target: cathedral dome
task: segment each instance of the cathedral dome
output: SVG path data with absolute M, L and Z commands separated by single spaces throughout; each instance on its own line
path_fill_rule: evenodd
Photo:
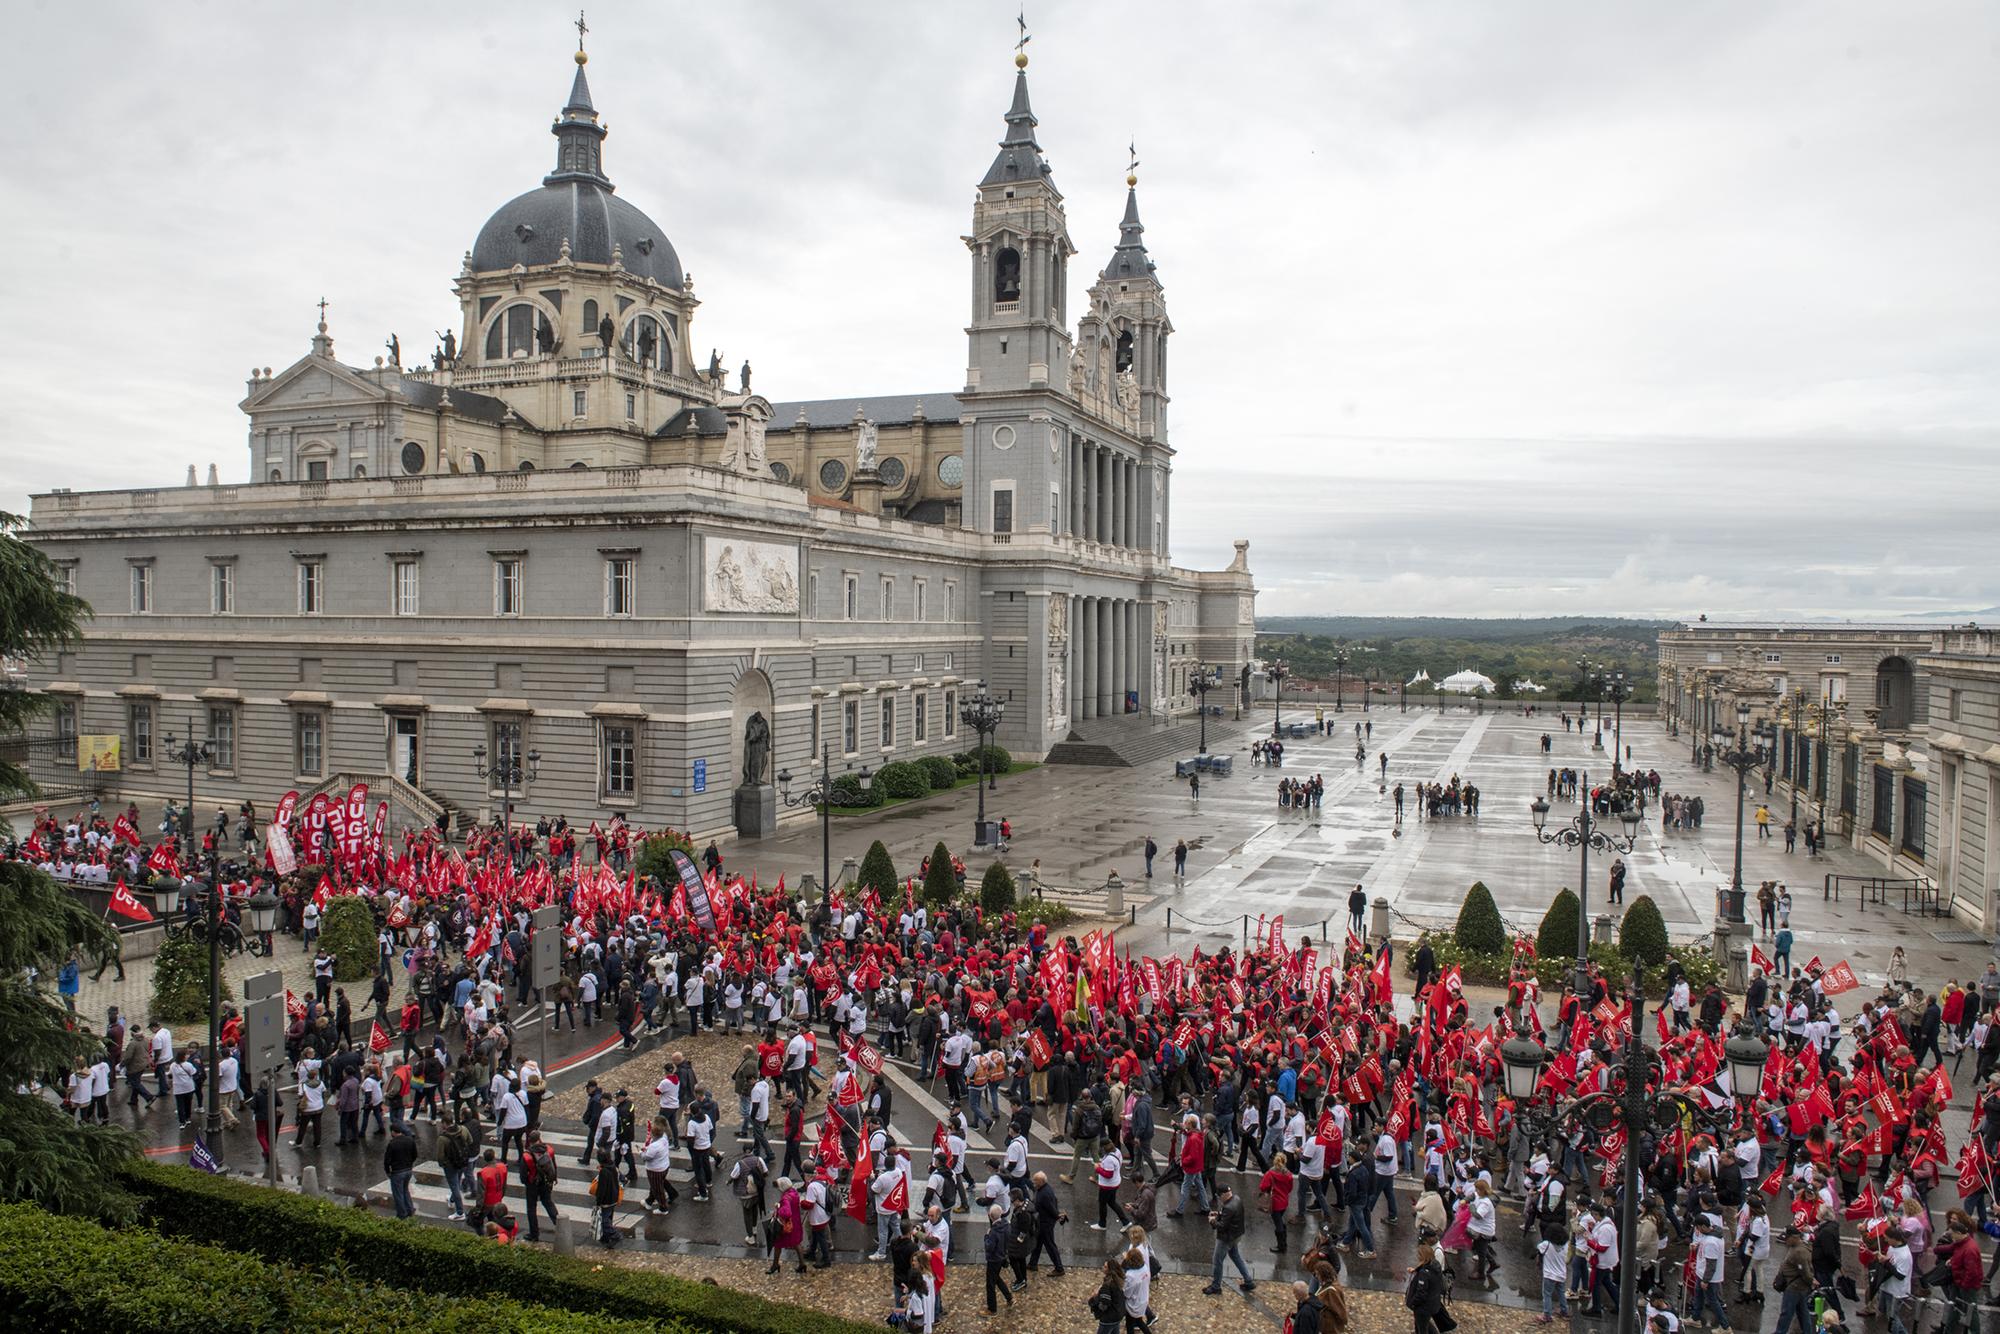
M 593 180 L 574 178 L 553 179 L 505 204 L 482 226 L 471 252 L 474 271 L 510 270 L 516 263 L 531 267 L 556 263 L 566 237 L 573 262 L 609 265 L 615 245 L 626 271 L 676 290 L 685 284 L 678 255 L 661 227 L 639 209 Z

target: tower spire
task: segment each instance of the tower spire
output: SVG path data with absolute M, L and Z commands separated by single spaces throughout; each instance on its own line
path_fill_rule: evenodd
M 578 47 L 573 56 L 576 68 L 570 93 L 552 129 L 559 142 L 558 159 L 555 170 L 543 180 L 546 185 L 566 181 L 586 181 L 608 190 L 614 188 L 602 172 L 602 142 L 607 132 L 600 123 L 592 99 L 585 71 L 588 59 L 583 40 L 589 29 L 580 10 L 575 25 L 578 32 Z

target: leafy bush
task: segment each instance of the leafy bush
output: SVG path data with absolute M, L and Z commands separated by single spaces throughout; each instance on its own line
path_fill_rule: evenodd
M 832 789 L 833 803 L 838 808 L 869 809 L 881 806 L 886 800 L 882 784 L 874 781 L 866 790 L 861 786 L 858 774 L 842 774 L 835 777 Z
M 1508 935 L 1490 892 L 1482 882 L 1475 882 L 1467 893 L 1458 918 L 1456 934 L 1459 946 L 1471 954 L 1506 956 L 1510 950 Z
M 910 799 L 926 795 L 932 787 L 927 771 L 916 763 L 903 761 L 894 761 L 883 765 L 875 777 L 874 784 L 890 799 Z
M 959 776 L 959 772 L 951 757 L 936 755 L 928 755 L 912 761 L 924 769 L 933 790 L 947 790 L 955 784 Z
M 954 758 L 961 773 L 974 774 L 981 772 L 981 758 L 983 752 L 986 774 L 1007 774 L 1012 768 L 1012 758 L 1010 752 L 997 744 L 975 747 Z
M 140 1162 L 127 1171 L 127 1184 L 143 1199 L 149 1221 L 165 1232 L 193 1240 L 223 1242 L 278 1263 L 366 1274 L 388 1284 L 451 1299 L 455 1311 L 474 1298 L 505 1297 L 614 1319 L 676 1322 L 680 1328 L 718 1334 L 857 1334 L 875 1328 L 722 1288 L 648 1271 L 605 1266 L 531 1247 L 499 1247 L 464 1230 L 414 1225 L 325 1200 L 269 1189 L 260 1184 L 201 1173 L 180 1165 Z M 146 1320 L 108 1322 L 103 1328 L 168 1328 Z M 143 1266 L 122 1271 L 140 1282 L 148 1271 Z M 58 1281 L 69 1281 L 69 1269 L 54 1269 Z M 534 1328 L 496 1323 L 491 1328 Z M 461 1321 L 455 1329 L 483 1327 Z
M 1566 887 L 1559 891 L 1541 922 L 1536 939 L 1537 957 L 1574 957 L 1581 910 L 1577 895 Z
M 945 844 L 939 840 L 931 854 L 922 889 L 923 901 L 933 908 L 942 908 L 949 905 L 957 896 L 958 885 L 950 854 Z
M 1696 945 L 1672 948 L 1697 996 L 1712 982 L 1721 983 L 1724 973 L 1707 945 Z M 1612 944 L 1592 944 L 1588 957 L 1610 984 L 1614 1004 L 1620 1003 L 1630 980 L 1633 961 Z M 1555 955 L 1543 955 L 1536 960 L 1536 973 L 1546 995 L 1553 996 L 1564 986 L 1574 969 L 1574 942 L 1567 949 Z M 1641 984 L 1647 996 L 1656 1003 L 1665 993 L 1663 964 L 1646 964 L 1641 968 Z
M 209 947 L 189 931 L 175 930 L 166 934 L 156 954 L 150 1017 L 173 1028 L 207 1019 Z M 234 999 L 234 994 L 225 972 L 221 987 L 221 999 L 226 1002 Z M 374 934 L 370 931 L 370 950 L 374 950 Z
M 1664 959 L 1668 948 L 1668 938 L 1663 918 L 1655 902 L 1649 896 L 1641 894 L 1630 902 L 1620 924 L 1618 948 L 1629 959 L 1638 959 L 1650 965 L 1657 965 Z
M 371 901 L 356 895 L 345 895 L 328 900 L 321 917 L 320 944 L 335 957 L 334 977 L 340 982 L 354 982 L 374 977 L 379 958 L 378 927 Z
M 1415 942 L 1403 952 L 1404 975 L 1415 977 L 1414 960 L 1418 949 L 1425 943 L 1430 944 L 1438 973 L 1453 966 L 1460 967 L 1462 980 L 1466 984 L 1501 986 L 1506 984 L 1510 957 L 1506 954 L 1476 954 L 1463 947 L 1455 932 L 1426 931 L 1420 933 Z
M 999 915 L 1013 910 L 1016 904 L 1016 886 L 1012 876 L 1001 862 L 995 861 L 987 869 L 982 879 L 979 896 L 982 909 L 989 915 Z
M 680 832 L 668 829 L 648 834 L 636 842 L 634 866 L 637 876 L 644 878 L 649 877 L 664 886 L 670 886 L 678 880 L 678 874 L 671 861 L 671 852 L 678 849 L 693 858 L 696 854 L 692 838 Z
M 858 887 L 863 890 L 874 889 L 886 903 L 901 884 L 889 853 L 884 843 L 878 839 L 871 843 L 860 864 L 857 881 Z
M 25 1329 L 143 1329 L 161 1331 L 325 1331 L 370 1328 L 395 1329 L 401 1334 L 457 1334 L 466 1329 L 534 1331 L 538 1334 L 615 1330 L 622 1334 L 694 1328 L 651 1316 L 611 1319 L 480 1294 L 443 1296 L 362 1281 L 344 1272 L 322 1272 L 274 1264 L 218 1246 L 166 1241 L 145 1231 L 113 1231 L 91 1222 L 53 1217 L 29 1205 L 0 1206 L 0 1299 Z
M 1017 924 L 1024 928 L 1036 923 L 1041 923 L 1056 931 L 1080 919 L 1079 914 L 1067 904 L 1054 899 L 1042 898 L 1017 899 L 1016 912 Z

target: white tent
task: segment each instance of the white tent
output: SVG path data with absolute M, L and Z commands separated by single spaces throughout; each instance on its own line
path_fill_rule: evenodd
M 1415 687 L 1421 684 L 1428 683 L 1432 680 L 1426 670 L 1420 669 L 1416 676 L 1412 677 L 1406 686 Z
M 1516 692 L 1537 694 L 1546 693 L 1547 687 L 1524 678 L 1516 682 L 1514 687 Z
M 1462 694 L 1492 693 L 1495 689 L 1495 683 L 1491 678 L 1468 669 L 1452 674 L 1439 683 L 1440 689 L 1446 692 Z

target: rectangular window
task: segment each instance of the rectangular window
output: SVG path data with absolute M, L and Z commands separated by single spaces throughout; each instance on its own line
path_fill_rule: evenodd
M 1874 765 L 1873 770 L 1874 799 L 1871 814 L 1871 832 L 1886 839 L 1892 834 L 1893 826 L 1895 791 L 1894 772 L 1884 765 Z
M 636 395 L 628 393 L 625 397 L 625 416 L 628 421 L 636 421 Z
M 880 717 L 880 746 L 885 751 L 893 748 L 896 743 L 896 702 L 892 696 L 884 696 L 879 701 Z
M 913 621 L 922 622 L 927 619 L 927 583 L 924 579 L 913 580 Z
M 1822 699 L 1831 703 L 1840 704 L 1845 703 L 1847 687 L 1847 679 L 1845 675 L 1830 675 L 1822 678 Z
M 1840 789 L 1840 810 L 1843 815 L 1852 816 L 1856 813 L 1858 774 L 1860 751 L 1858 744 L 1850 743 L 1843 748 L 1843 762 Z
M 493 764 L 488 777 L 489 787 L 497 791 L 502 786 L 501 777 L 522 769 L 524 723 L 517 719 L 494 719 L 489 726 L 489 747 Z M 513 785 L 515 791 L 519 792 L 523 784 L 518 782 Z M 520 777 L 526 778 L 524 769 Z
M 885 622 L 893 620 L 894 595 L 895 583 L 893 578 L 886 577 L 881 580 L 880 589 L 880 610 L 879 619 Z
M 944 586 L 943 620 L 948 623 L 956 620 L 956 598 L 957 586 L 954 581 L 946 580 Z
M 943 696 L 941 717 L 943 736 L 947 741 L 955 738 L 957 721 L 956 691 L 948 688 Z
M 502 558 L 494 561 L 494 613 L 498 616 L 518 616 L 521 612 L 522 576 L 522 562 L 517 558 Z
M 393 614 L 400 616 L 413 616 L 419 613 L 419 567 L 417 562 L 409 560 L 393 562 Z
M 844 577 L 844 619 L 853 620 L 858 619 L 858 576 L 849 575 Z
M 1829 653 L 1825 655 L 1825 662 L 1828 664 L 1839 664 L 1841 661 L 1841 653 Z
M 323 565 L 318 562 L 302 562 L 298 567 L 298 604 L 300 615 L 317 615 L 323 613 Z
M 811 756 L 815 761 L 819 757 L 823 742 L 822 706 L 816 702 L 811 709 L 811 735 L 810 752 Z
M 631 798 L 636 794 L 637 757 L 636 728 L 632 723 L 605 724 L 603 728 L 603 755 L 604 795 L 609 798 Z
M 327 482 L 329 474 L 327 460 L 311 460 L 306 463 L 306 480 L 310 482 Z
M 229 614 L 234 612 L 234 565 L 227 563 L 217 563 L 211 566 L 211 611 L 216 614 Z
M 920 744 L 928 740 L 928 693 L 919 691 L 915 694 L 913 700 L 913 740 Z
M 1764 655 L 1764 659 L 1767 664 L 1781 663 L 1783 660 L 1783 656 L 1781 652 L 1775 652 L 1767 651 Z
M 859 706 L 856 700 L 843 701 L 843 753 L 849 755 L 855 754 L 858 749 L 858 722 Z
M 635 614 L 635 567 L 632 558 L 614 557 L 607 560 L 605 566 L 605 615 L 617 617 L 629 617 Z
M 152 566 L 143 564 L 131 566 L 131 611 L 136 614 L 150 613 L 153 609 L 152 590 Z
M 581 418 L 586 416 L 588 407 L 587 390 L 577 388 L 573 393 L 573 417 Z
M 154 722 L 153 705 L 149 702 L 134 702 L 129 706 L 128 723 L 130 758 L 135 765 L 151 765 L 153 761 L 153 726 Z
M 296 773 L 301 776 L 318 777 L 324 773 L 324 717 L 320 712 L 307 710 L 295 714 L 295 757 Z
M 1013 530 L 1014 502 L 1014 491 L 1012 487 L 996 487 L 992 494 L 993 510 L 993 532 L 997 534 L 1010 534 Z
M 57 740 L 56 752 L 59 759 L 74 761 L 77 755 L 77 738 L 79 729 L 78 704 L 66 701 L 56 705 L 54 716 L 55 733 Z
M 1949 721 L 1956 722 L 1961 721 L 1962 691 L 1957 688 L 1952 688 L 1948 691 L 1947 702 L 1947 717 Z
M 1049 526 L 1051 534 L 1059 534 L 1061 530 L 1060 520 L 1061 510 L 1061 498 L 1060 491 L 1052 488 L 1050 492 Z
M 211 705 L 208 710 L 208 742 L 211 750 L 210 769 L 220 771 L 231 771 L 235 770 L 236 746 L 236 716 L 233 706 Z
M 74 561 L 57 564 L 57 582 L 61 591 L 71 596 L 75 596 L 77 585 L 77 565 Z
M 1902 784 L 1903 796 L 1903 827 L 1901 833 L 1901 846 L 1904 851 L 1920 859 L 1925 853 L 1927 787 L 1924 781 L 1905 777 Z

